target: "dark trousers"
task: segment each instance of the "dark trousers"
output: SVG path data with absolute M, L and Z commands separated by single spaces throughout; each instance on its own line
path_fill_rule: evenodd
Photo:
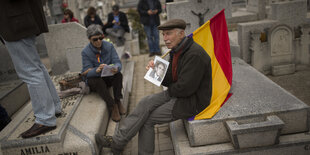
M 123 87 L 122 84 L 123 75 L 119 72 L 112 76 L 106 77 L 101 77 L 89 78 L 88 81 L 88 85 L 89 85 L 91 90 L 94 91 L 96 91 L 107 104 L 107 105 L 109 108 L 113 107 L 113 104 L 115 104 L 115 101 L 118 101 L 123 97 L 121 92 Z M 112 86 L 113 88 L 114 101 L 113 99 L 108 89 L 108 88 Z

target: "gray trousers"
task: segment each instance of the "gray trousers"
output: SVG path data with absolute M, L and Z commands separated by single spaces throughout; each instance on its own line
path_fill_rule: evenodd
M 54 85 L 50 78 L 48 71 L 42 63 L 39 56 L 35 46 L 35 36 L 32 37 L 25 38 L 18 41 L 8 42 L 6 40 L 6 46 L 14 64 L 16 72 L 21 80 L 22 80 L 27 84 L 31 100 L 33 111 L 36 117 L 35 122 L 46 126 L 56 126 L 56 120 L 55 113 L 61 113 L 61 106 L 59 97 L 57 93 Z
M 171 98 L 166 90 L 159 93 L 147 96 L 142 99 L 132 113 L 125 118 L 121 120 L 119 127 L 115 132 L 113 139 L 114 143 L 112 145 L 112 152 L 121 152 L 128 142 L 139 132 L 138 143 L 138 149 L 139 155 L 143 155 L 154 154 L 155 142 L 155 138 L 154 125 L 159 124 L 167 123 L 176 120 L 172 115 L 172 111 L 176 98 Z

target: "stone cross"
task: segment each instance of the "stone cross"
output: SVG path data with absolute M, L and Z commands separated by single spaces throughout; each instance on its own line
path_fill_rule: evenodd
M 186 28 L 185 30 L 186 34 L 190 34 L 202 25 L 207 21 L 209 20 L 220 11 L 225 8 L 225 15 L 226 19 L 233 17 L 231 11 L 232 7 L 231 0 L 205 0 L 195 1 L 189 0 L 187 1 L 179 1 L 165 4 L 167 5 L 167 16 L 168 20 L 173 19 L 182 19 L 187 23 Z
M 197 13 L 192 10 L 191 11 L 194 15 L 198 16 L 199 20 L 199 26 L 202 26 L 204 23 L 204 18 L 206 14 L 209 10 L 208 8 L 204 13 Z

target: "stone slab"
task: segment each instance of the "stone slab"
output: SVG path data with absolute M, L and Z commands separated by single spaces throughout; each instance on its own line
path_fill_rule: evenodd
M 71 68 L 75 68 L 75 61 L 70 61 L 68 62 L 66 54 L 69 50 L 68 56 L 69 56 L 81 63 L 81 50 L 79 49 L 83 49 L 89 42 L 89 41 L 86 35 L 86 28 L 83 26 L 77 23 L 73 22 L 70 23 L 49 25 L 49 33 L 44 33 L 44 36 L 48 54 L 49 56 L 52 72 L 55 76 L 56 75 L 62 74 L 66 72 L 70 69 L 69 65 Z
M 139 39 L 137 38 L 135 39 L 131 41 L 130 40 L 131 52 L 133 56 L 140 55 L 140 54 Z
M 307 4 L 306 0 L 296 0 L 294 1 L 286 1 L 274 3 L 271 4 L 271 15 L 270 15 L 272 20 L 277 20 L 292 27 L 295 27 L 301 24 L 306 23 L 307 11 Z
M 263 155 L 261 154 L 268 155 L 290 155 L 294 154 L 303 155 L 308 155 L 310 152 L 310 132 L 285 135 L 279 136 L 279 144 L 270 146 L 259 147 L 242 149 L 235 149 L 232 143 L 228 142 L 192 147 L 187 137 L 186 131 L 182 120 L 178 120 L 170 123 L 169 125 L 174 148 L 175 155 L 199 155 L 204 154 L 221 155 L 225 154 L 230 155 Z
M 241 148 L 258 147 L 272 145 L 277 144 L 279 141 L 279 137 L 280 131 L 283 127 L 284 126 L 284 122 L 278 117 L 274 115 L 270 116 L 267 116 L 267 120 L 265 120 L 261 122 L 257 122 L 244 124 L 240 124 L 236 121 L 230 120 L 231 121 L 226 121 L 226 125 L 230 135 L 232 143 L 234 144 L 234 147 L 238 149 Z
M 8 81 L 0 83 L 0 103 L 6 110 L 9 116 L 11 116 L 21 108 L 30 98 L 27 86 L 25 83 L 20 80 L 10 80 L 12 81 Z
M 18 135 L 32 126 L 35 119 L 32 110 L 31 104 L 29 103 L 21 110 L 7 127 L 0 133 L 1 145 L 1 150 L 0 154 L 41 154 L 64 154 L 68 153 L 75 154 L 91 154 L 95 155 L 99 153 L 95 143 L 94 137 L 95 133 L 100 133 L 105 134 L 109 117 L 108 111 L 105 103 L 98 94 L 92 93 L 88 95 L 80 95 L 80 94 L 62 99 L 62 106 L 63 114 L 57 120 L 57 128 L 49 133 L 32 138 L 27 139 L 23 139 Z M 57 90 L 59 86 L 56 81 L 60 79 L 52 75 L 52 80 L 53 80 Z
M 271 20 L 260 20 L 262 21 L 258 21 L 243 23 L 238 23 L 238 43 L 240 47 L 240 57 L 248 63 L 250 63 L 251 59 L 250 50 L 250 40 L 249 42 L 250 36 L 250 32 L 254 30 L 258 30 L 262 32 L 263 32 L 268 29 L 269 29 L 279 23 L 277 22 L 279 21 Z
M 286 65 L 282 65 L 272 66 L 271 71 L 272 71 L 272 75 L 277 76 L 289 74 L 293 74 L 295 71 L 295 64 L 288 64 Z
M 18 79 L 18 77 L 15 70 L 14 65 L 8 52 L 6 47 L 0 41 L 0 81 L 5 81 L 14 80 Z
M 228 142 L 230 141 L 229 134 L 228 134 L 224 123 L 229 120 L 234 120 L 246 124 L 256 122 L 260 120 L 265 120 L 268 115 L 277 115 L 285 124 L 280 134 L 290 134 L 300 132 L 305 132 L 309 130 L 309 125 L 308 115 L 309 107 L 304 103 L 273 82 L 269 79 L 239 58 L 232 58 L 233 70 L 233 77 L 232 86 L 230 91 L 233 95 L 229 99 L 222 107 L 219 111 L 213 118 L 204 120 L 185 121 L 186 130 L 188 135 L 191 146 L 197 146 L 209 144 Z

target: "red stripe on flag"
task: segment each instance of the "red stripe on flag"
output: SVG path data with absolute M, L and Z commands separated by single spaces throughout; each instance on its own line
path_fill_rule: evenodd
M 212 18 L 210 20 L 210 27 L 212 35 L 214 42 L 214 52 L 217 59 L 230 85 L 231 85 L 232 81 L 232 70 L 231 57 L 229 39 L 228 34 L 226 21 L 224 11 L 224 9 L 221 11 L 216 15 Z

